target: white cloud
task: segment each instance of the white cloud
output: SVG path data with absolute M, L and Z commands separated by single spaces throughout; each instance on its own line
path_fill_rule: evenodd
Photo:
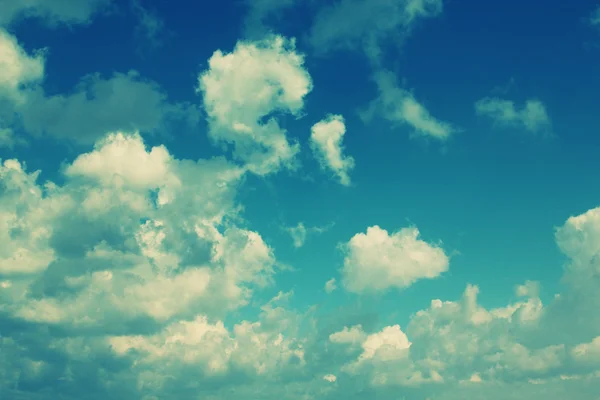
M 326 282 L 325 285 L 325 292 L 329 294 L 330 293 L 331 293 L 337 289 L 337 282 L 335 278 L 332 278 Z
M 321 168 L 333 171 L 342 185 L 350 185 L 349 171 L 354 167 L 354 159 L 350 156 L 344 156 L 343 153 L 342 141 L 346 131 L 345 121 L 341 115 L 330 115 L 323 120 L 315 124 L 311 129 L 310 144 L 311 148 L 320 164 Z
M 233 144 L 235 157 L 246 164 L 249 170 L 258 174 L 267 174 L 276 170 L 283 166 L 289 166 L 299 149 L 299 145 L 294 141 L 289 141 L 285 130 L 280 127 L 275 115 L 281 112 L 286 112 L 298 116 L 302 110 L 305 96 L 313 89 L 311 79 L 303 66 L 303 56 L 295 51 L 295 42 L 279 36 L 274 36 L 262 41 L 252 42 L 239 42 L 231 53 L 215 52 L 209 61 L 209 69 L 200 75 L 198 89 L 202 94 L 210 128 L 209 135 L 217 143 Z
M 407 34 L 419 19 L 434 17 L 442 12 L 443 4 L 441 0 L 401 0 L 397 1 L 379 0 L 341 0 L 324 7 L 318 13 L 311 29 L 309 39 L 311 44 L 317 51 L 324 52 L 342 48 L 362 47 L 369 57 L 374 61 L 378 60 L 381 52 L 380 42 L 389 36 Z
M 520 110 L 516 107 L 513 101 L 498 98 L 486 97 L 475 103 L 476 114 L 491 118 L 496 124 L 519 127 L 533 133 L 537 133 L 549 129 L 551 122 L 545 107 L 541 101 L 534 99 L 527 100 Z
M 35 183 L 38 173 L 27 174 L 16 160 L 6 160 L 0 172 L 0 181 L 5 189 L 0 200 L 0 220 L 2 239 L 0 249 L 0 274 L 7 276 L 25 275 L 36 281 L 40 272 L 52 278 L 43 283 L 61 295 L 36 298 L 23 290 L 30 281 L 20 279 L 0 294 L 11 299 L 4 308 L 19 318 L 34 322 L 58 324 L 77 329 L 120 329 L 132 319 L 146 317 L 160 322 L 192 312 L 218 315 L 247 303 L 255 290 L 269 284 L 275 271 L 275 260 L 271 249 L 257 233 L 224 223 L 225 216 L 234 216 L 238 210 L 233 201 L 236 183 L 242 176 L 242 170 L 219 159 L 194 162 L 175 160 L 162 145 L 147 150 L 139 135 L 115 133 L 98 142 L 94 151 L 81 155 L 65 168 L 66 183 L 61 187 L 49 182 L 42 188 Z M 150 196 L 157 193 L 155 202 Z
M 335 375 L 331 374 L 326 374 L 328 375 L 324 375 L 323 378 L 325 380 L 328 382 L 332 383 L 336 382 L 337 378 Z
M 358 345 L 362 344 L 367 337 L 361 325 L 357 325 L 349 328 L 345 326 L 341 331 L 333 333 L 329 335 L 329 341 L 333 343 L 342 344 Z
M 362 119 L 368 122 L 375 114 L 380 115 L 387 120 L 393 123 L 398 123 L 405 124 L 413 128 L 416 134 L 441 140 L 445 140 L 457 131 L 451 124 L 439 120 L 432 116 L 428 110 L 414 98 L 414 95 L 408 91 L 398 86 L 395 76 L 389 71 L 380 71 L 375 74 L 375 81 L 378 87 L 379 93 L 379 97 L 372 102 L 367 110 L 361 113 Z
M 138 135 L 131 136 L 121 133 L 111 134 L 97 142 L 95 151 L 80 155 L 65 171 L 68 176 L 83 176 L 96 179 L 104 185 L 108 185 L 116 179 L 122 179 L 125 184 L 146 189 L 164 185 L 169 182 L 177 184 L 177 178 L 170 170 L 170 164 L 174 161 L 164 146 L 153 147 L 149 153 Z
M 308 236 L 312 234 L 320 234 L 326 231 L 331 228 L 334 224 L 329 224 L 324 226 L 320 226 L 306 227 L 303 222 L 299 222 L 296 226 L 284 227 L 285 231 L 289 233 L 293 241 L 294 247 L 299 248 L 304 246 Z
M 306 240 L 307 234 L 307 230 L 303 223 L 299 222 L 296 226 L 285 228 L 292 238 L 294 247 L 299 248 L 303 246 Z
M 343 246 L 345 257 L 342 271 L 344 287 L 351 292 L 361 292 L 384 291 L 391 288 L 406 288 L 418 280 L 436 278 L 448 269 L 449 260 L 442 248 L 419 239 L 419 231 L 416 227 L 404 228 L 390 235 L 387 231 L 376 225 L 368 228 L 366 233 L 358 233 Z
M 33 56 L 26 53 L 26 51 L 21 47 L 16 38 L 4 30 L 0 28 L 0 97 L 7 96 L 11 100 L 19 103 L 24 101 L 23 89 L 29 85 L 34 84 L 42 80 L 44 76 L 44 58 L 43 54 L 39 52 Z
M 27 145 L 27 141 L 24 138 L 17 136 L 11 128 L 4 128 L 0 127 L 0 148 L 7 148 L 12 150 L 15 146 L 22 145 L 22 146 Z

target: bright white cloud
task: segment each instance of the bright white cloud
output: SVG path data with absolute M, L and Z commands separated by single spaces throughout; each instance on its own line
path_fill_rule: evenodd
M 406 288 L 418 280 L 435 278 L 444 272 L 448 270 L 449 260 L 442 248 L 419 239 L 419 230 L 414 227 L 402 229 L 390 235 L 387 231 L 376 225 L 368 228 L 366 233 L 359 233 L 354 236 L 343 246 L 345 257 L 342 271 L 344 287 L 351 292 L 359 292 L 384 291 L 391 288 Z
M 149 153 L 138 135 L 132 136 L 117 133 L 110 134 L 96 144 L 96 151 L 79 156 L 65 171 L 68 176 L 81 176 L 96 179 L 104 185 L 118 184 L 121 179 L 125 184 L 137 187 L 149 189 L 169 183 L 177 185 L 178 180 L 171 170 L 171 165 L 174 161 L 164 146 L 153 147 Z
M 0 96 L 8 96 L 11 100 L 19 103 L 24 101 L 23 89 L 27 86 L 38 82 L 44 78 L 44 58 L 42 52 L 35 55 L 30 55 L 21 47 L 16 38 L 4 30 L 0 28 Z
M 550 128 L 551 122 L 547 112 L 545 106 L 541 101 L 534 99 L 527 100 L 520 110 L 513 101 L 496 98 L 487 97 L 478 101 L 475 105 L 475 110 L 478 115 L 489 117 L 497 124 L 502 125 L 519 127 L 533 133 L 537 133 Z
M 345 121 L 341 115 L 329 115 L 328 117 L 312 126 L 311 130 L 310 143 L 311 148 L 320 164 L 321 168 L 331 170 L 338 178 L 342 185 L 350 185 L 350 179 L 349 172 L 354 166 L 354 159 L 350 156 L 343 155 L 343 150 L 342 141 L 346 131 Z
M 282 166 L 289 166 L 299 149 L 299 145 L 294 141 L 288 140 L 285 130 L 280 127 L 275 114 L 285 112 L 298 116 L 302 110 L 305 96 L 312 90 L 311 78 L 303 66 L 303 56 L 295 51 L 295 42 L 279 36 L 274 36 L 262 41 L 252 42 L 239 42 L 231 53 L 215 52 L 209 60 L 209 69 L 200 75 L 198 89 L 202 94 L 210 128 L 209 135 L 215 142 L 233 144 L 235 157 L 246 164 L 249 170 L 258 174 L 267 174 L 276 170 Z
M 387 120 L 393 123 L 398 123 L 407 125 L 411 127 L 417 135 L 431 137 L 440 140 L 448 139 L 451 135 L 457 131 L 451 124 L 439 120 L 432 116 L 430 112 L 421 104 L 415 99 L 413 94 L 406 90 L 398 86 L 395 76 L 389 71 L 380 71 L 375 74 L 375 79 L 379 92 L 379 96 L 370 105 L 368 109 L 361 113 L 362 119 L 368 122 L 375 114 L 380 115 Z
M 209 315 L 221 315 L 226 311 L 247 304 L 254 290 L 269 284 L 275 271 L 275 260 L 271 250 L 257 233 L 224 224 L 224 217 L 238 213 L 233 198 L 236 183 L 242 176 L 242 170 L 219 159 L 194 162 L 175 160 L 162 145 L 148 150 L 139 136 L 115 133 L 98 142 L 94 151 L 81 155 L 65 168 L 67 182 L 62 187 L 48 182 L 42 188 L 35 183 L 38 173 L 28 174 L 16 160 L 6 160 L 0 172 L 0 181 L 4 188 L 0 203 L 0 219 L 2 239 L 0 249 L 0 274 L 7 276 L 26 275 L 35 281 L 40 271 L 53 278 L 43 283 L 62 295 L 31 299 L 23 287 L 28 281 L 18 280 L 0 295 L 12 300 L 4 306 L 5 310 L 26 321 L 60 324 L 76 329 L 120 329 L 132 319 L 146 317 L 161 322 L 189 312 L 202 312 Z

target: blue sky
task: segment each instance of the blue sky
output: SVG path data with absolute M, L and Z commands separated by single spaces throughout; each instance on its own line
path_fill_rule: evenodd
M 600 5 L 596 2 L 483 2 L 472 0 L 251 0 L 211 2 L 148 0 L 3 0 L 0 7 L 0 399 L 400 399 L 414 400 L 566 398 L 595 399 L 600 390 L 600 204 L 597 94 L 600 90 Z

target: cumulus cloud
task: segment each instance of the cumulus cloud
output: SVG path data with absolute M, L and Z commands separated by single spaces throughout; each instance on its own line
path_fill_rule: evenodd
M 329 396 L 350 398 L 358 393 L 388 400 L 399 396 L 453 400 L 468 398 L 505 399 L 495 392 L 520 393 L 509 398 L 516 400 L 542 393 L 555 400 L 570 391 L 581 399 L 598 388 L 600 320 L 596 317 L 600 299 L 598 292 L 600 207 L 569 218 L 555 233 L 558 246 L 568 258 L 561 295 L 543 304 L 538 283 L 528 281 L 515 287 L 513 300 L 504 306 L 489 308 L 480 304 L 478 286 L 468 285 L 459 300 L 434 299 L 428 308 L 415 312 L 404 328 L 394 322 L 352 322 L 290 310 L 291 293 L 281 293 L 265 303 L 254 295 L 272 282 L 277 270 L 274 252 L 258 233 L 237 225 L 239 209 L 234 196 L 246 170 L 221 158 L 195 161 L 177 159 L 163 146 L 148 148 L 137 134 L 114 133 L 99 141 L 94 149 L 77 157 L 64 168 L 64 184 L 38 183 L 39 175 L 17 160 L 4 160 L 0 169 L 0 318 L 2 322 L 0 392 L 12 396 L 36 394 L 52 399 L 66 390 L 77 395 L 92 390 L 98 397 L 199 394 L 216 399 L 230 398 L 232 390 L 242 398 L 253 398 L 260 392 L 267 399 Z M 434 277 L 446 270 L 448 261 L 442 249 L 419 239 L 417 228 L 406 228 L 392 234 L 373 226 L 365 233 L 357 234 L 345 246 L 345 284 L 359 292 L 406 286 L 421 278 Z M 258 317 L 243 320 L 232 319 L 241 306 L 259 303 Z
M 527 100 L 520 110 L 513 101 L 492 97 L 486 97 L 476 102 L 475 107 L 477 115 L 488 117 L 498 125 L 511 126 L 520 128 L 528 131 L 532 133 L 539 133 L 549 129 L 551 124 L 545 105 L 541 101 L 534 99 Z
M 29 85 L 34 84 L 42 80 L 44 76 L 44 58 L 42 53 L 31 55 L 27 54 L 18 42 L 16 38 L 4 30 L 0 28 L 0 96 L 6 96 L 11 100 L 20 103 L 24 101 L 24 97 L 23 90 Z
M 344 287 L 348 290 L 356 293 L 366 292 L 383 291 L 393 288 L 401 289 L 410 286 L 418 280 L 435 278 L 444 272 L 448 270 L 449 260 L 443 249 L 434 244 L 427 243 L 419 238 L 420 233 L 416 227 L 404 228 L 391 234 L 378 226 L 372 226 L 367 229 L 366 233 L 359 233 L 352 237 L 349 242 L 343 245 L 343 249 L 345 257 L 342 270 Z
M 401 36 L 410 32 L 416 22 L 420 19 L 434 17 L 442 13 L 443 5 L 442 0 L 402 0 L 398 1 L 378 0 L 340 0 L 321 9 L 315 18 L 309 37 L 310 44 L 320 53 L 342 48 L 362 48 L 373 61 L 378 60 L 381 52 L 380 45 L 382 40 L 392 35 Z
M 208 116 L 210 137 L 217 143 L 232 144 L 234 156 L 245 164 L 252 172 L 263 175 L 274 171 L 283 166 L 290 167 L 294 157 L 300 151 L 297 141 L 289 140 L 284 129 L 280 127 L 277 117 L 278 113 L 290 113 L 298 117 L 303 109 L 304 98 L 312 88 L 312 80 L 303 65 L 303 56 L 295 51 L 295 42 L 279 36 L 273 36 L 265 40 L 253 42 L 239 42 L 231 53 L 215 52 L 209 60 L 209 68 L 199 76 L 198 91 L 202 93 L 205 110 Z
M 60 24 L 85 24 L 89 23 L 94 15 L 106 9 L 111 4 L 112 0 L 87 0 L 83 1 L 73 0 L 30 0 L 26 1 L 18 0 L 3 0 L 1 7 L 0 20 L 0 25 L 5 25 L 20 20 L 18 19 L 34 18 L 40 19 L 51 27 Z
M 350 179 L 349 172 L 354 166 L 354 159 L 350 156 L 343 155 L 343 150 L 342 141 L 346 131 L 345 121 L 341 115 L 330 115 L 311 127 L 310 146 L 322 169 L 329 169 L 336 175 L 342 185 L 346 186 L 350 185 Z
M 434 138 L 440 140 L 447 139 L 458 130 L 447 122 L 441 121 L 435 118 L 422 104 L 417 101 L 412 93 L 398 86 L 396 78 L 392 72 L 388 71 L 380 71 L 375 74 L 375 79 L 379 92 L 379 96 L 372 102 L 368 108 L 361 113 L 362 118 L 366 122 L 370 121 L 375 115 L 379 115 L 393 123 L 398 123 L 410 126 L 417 135 Z

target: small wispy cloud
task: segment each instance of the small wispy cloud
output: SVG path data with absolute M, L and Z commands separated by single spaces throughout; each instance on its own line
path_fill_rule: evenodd
M 299 222 L 296 226 L 286 227 L 283 229 L 292 237 L 294 247 L 298 248 L 302 247 L 305 243 L 309 235 L 314 234 L 320 234 L 325 232 L 333 227 L 334 223 L 323 226 L 306 227 L 303 222 Z
M 600 27 L 600 6 L 599 4 L 590 16 L 589 21 L 593 26 L 595 26 Z
M 376 83 L 379 91 L 379 96 L 370 105 L 365 111 L 360 112 L 361 119 L 366 122 L 370 121 L 375 114 L 380 115 L 387 120 L 393 123 L 399 123 L 407 125 L 413 128 L 416 134 L 420 136 L 430 137 L 441 140 L 446 140 L 453 134 L 457 132 L 457 129 L 447 122 L 439 120 L 430 113 L 425 106 L 418 102 L 411 92 L 399 86 L 396 78 L 391 71 L 382 70 L 377 72 L 374 77 Z
M 538 133 L 548 131 L 551 125 L 551 121 L 545 106 L 539 99 L 530 99 L 526 100 L 522 107 L 519 108 L 514 101 L 503 99 L 496 97 L 486 97 L 475 102 L 475 110 L 477 115 L 487 117 L 493 120 L 498 125 L 519 127 L 533 133 Z
M 135 29 L 135 33 L 138 44 L 137 52 L 143 52 L 155 49 L 161 46 L 164 42 L 166 31 L 164 21 L 159 17 L 157 13 L 144 7 L 141 0 L 132 0 L 131 6 L 133 12 L 137 19 L 137 24 Z

